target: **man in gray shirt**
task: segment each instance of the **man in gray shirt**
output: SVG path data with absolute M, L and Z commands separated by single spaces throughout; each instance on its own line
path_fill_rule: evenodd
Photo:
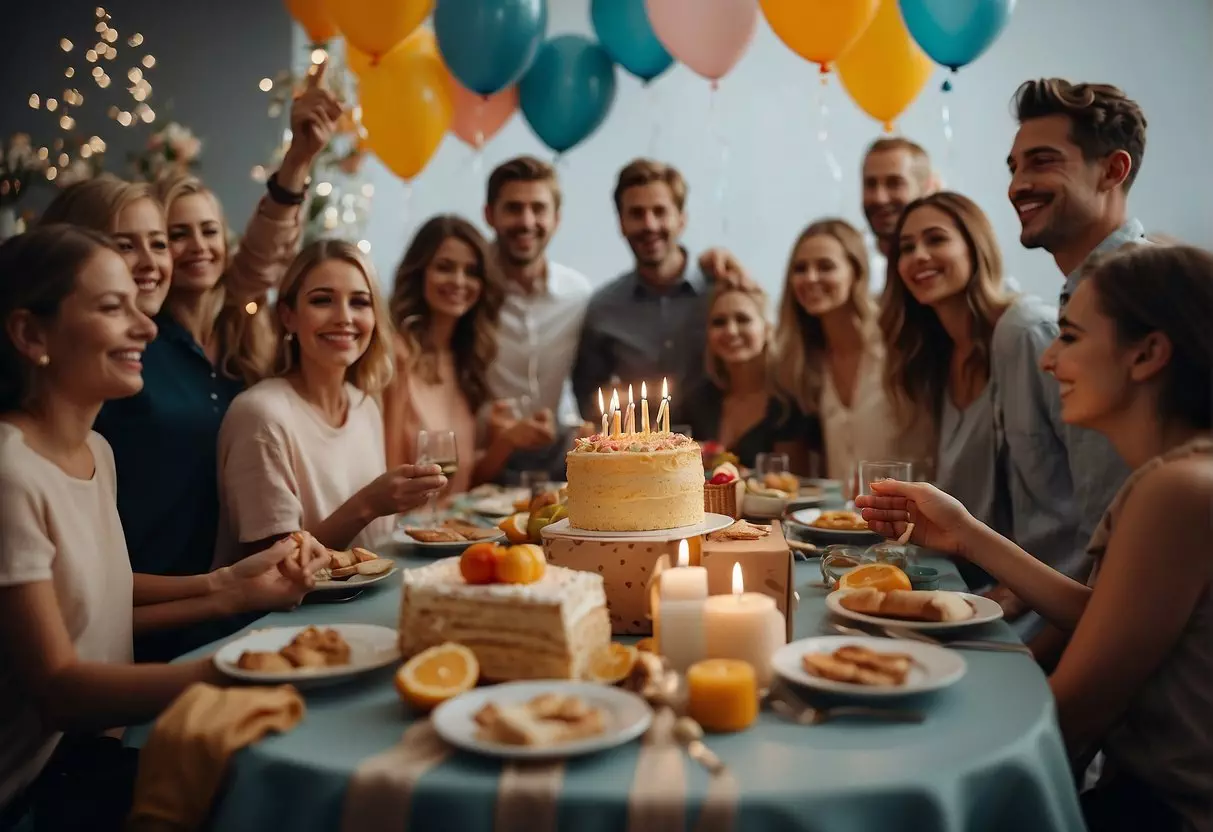
M 642 381 L 647 383 L 651 413 L 655 420 L 663 378 L 669 382 L 675 422 L 681 393 L 689 392 L 703 376 L 709 282 L 698 265 L 678 243 L 686 224 L 685 202 L 688 188 L 681 174 L 672 166 L 646 159 L 635 159 L 620 172 L 614 194 L 621 232 L 634 253 L 635 267 L 595 292 L 586 312 L 572 378 L 573 390 L 584 419 L 600 419 L 598 391 L 601 387 L 609 407 L 611 388 L 618 383 L 622 407 L 626 408 L 626 388 L 630 383 L 639 402 Z

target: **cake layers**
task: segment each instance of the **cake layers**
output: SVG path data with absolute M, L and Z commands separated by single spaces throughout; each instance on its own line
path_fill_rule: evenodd
M 667 434 L 641 434 L 630 437 L 594 438 L 580 442 L 567 456 L 567 512 L 570 526 L 577 529 L 600 531 L 644 531 L 673 528 L 701 523 L 704 517 L 704 472 L 700 447 L 687 437 Z
M 590 654 L 611 640 L 602 577 L 548 565 L 541 581 L 527 585 L 498 584 L 468 585 L 459 572 L 459 558 L 451 558 L 405 572 L 399 633 L 401 651 L 406 657 L 443 642 L 457 642 L 473 650 L 480 664 L 482 678 L 492 681 L 582 677 Z

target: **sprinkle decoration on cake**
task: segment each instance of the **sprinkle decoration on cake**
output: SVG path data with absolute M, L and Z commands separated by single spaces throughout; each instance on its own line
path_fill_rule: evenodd
M 661 431 L 600 434 L 578 440 L 567 456 L 567 508 L 570 527 L 589 531 L 653 531 L 701 524 L 704 518 L 704 475 L 701 447 L 686 435 Z

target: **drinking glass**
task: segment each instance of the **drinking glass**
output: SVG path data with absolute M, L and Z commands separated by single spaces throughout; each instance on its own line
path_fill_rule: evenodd
M 439 466 L 442 474 L 451 479 L 458 470 L 458 459 L 455 432 L 445 430 L 421 430 L 418 435 L 417 446 L 417 465 L 435 464 Z M 433 527 L 438 527 L 437 494 L 431 493 L 428 499 L 428 507 Z
M 764 480 L 767 474 L 782 474 L 788 471 L 789 463 L 789 454 L 778 452 L 758 452 L 755 458 L 755 473 L 760 480 Z
M 889 479 L 906 482 L 912 481 L 912 466 L 910 462 L 883 460 L 885 461 L 860 461 L 858 467 L 858 494 L 868 495 L 873 493 L 870 486 L 872 482 Z

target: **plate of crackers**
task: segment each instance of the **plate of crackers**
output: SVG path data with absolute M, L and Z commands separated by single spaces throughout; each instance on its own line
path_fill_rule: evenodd
M 834 590 L 826 598 L 826 606 L 832 613 L 861 623 L 880 626 L 893 625 L 907 629 L 924 630 L 950 630 L 989 623 L 1003 618 L 1003 608 L 994 600 L 970 593 L 942 590 L 894 590 L 886 592 L 870 587 Z
M 395 574 L 397 570 L 396 564 L 391 559 L 382 557 L 363 548 L 356 547 L 348 551 L 329 550 L 330 560 L 329 566 L 318 571 L 315 576 L 316 580 L 312 592 L 334 592 L 356 588 L 360 588 L 383 581 Z
M 446 554 L 453 554 L 452 550 L 460 550 L 476 542 L 487 541 L 497 541 L 505 538 L 504 532 L 496 528 L 490 528 L 454 518 L 448 518 L 436 527 L 406 526 L 395 530 L 392 537 L 395 542 L 419 547 L 439 550 Z
M 586 682 L 550 680 L 507 683 L 473 689 L 442 704 L 432 713 L 432 723 L 438 735 L 453 746 L 472 752 L 505 759 L 548 759 L 589 754 L 622 745 L 641 736 L 652 723 L 652 709 L 641 696 L 621 688 Z
M 857 636 L 823 636 L 803 639 L 784 645 L 771 658 L 776 673 L 789 682 L 818 690 L 865 698 L 877 698 L 911 695 L 937 690 L 954 684 L 964 676 L 968 665 L 957 651 L 921 642 Z
M 255 629 L 223 646 L 214 654 L 213 663 L 222 673 L 234 679 L 261 684 L 291 684 L 301 688 L 336 683 L 399 661 L 398 632 L 393 628 L 362 624 L 338 624 L 327 627 L 303 626 Z

